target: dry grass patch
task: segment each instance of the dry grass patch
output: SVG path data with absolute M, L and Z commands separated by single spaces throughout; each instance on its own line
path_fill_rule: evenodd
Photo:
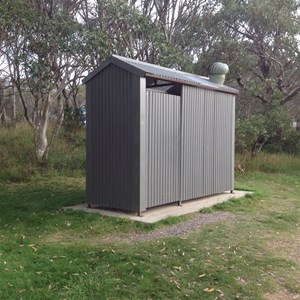
M 267 244 L 270 249 L 272 249 L 275 254 L 282 257 L 293 260 L 295 263 L 300 264 L 300 240 L 299 238 L 300 234 L 300 230 L 293 234 L 289 233 L 290 234 L 281 234 L 275 235 L 273 239 L 268 241 Z
M 265 294 L 264 298 L 267 300 L 289 300 L 300 299 L 300 295 L 298 294 L 292 294 L 285 290 L 281 290 L 283 291 L 278 291 L 273 293 L 269 293 Z

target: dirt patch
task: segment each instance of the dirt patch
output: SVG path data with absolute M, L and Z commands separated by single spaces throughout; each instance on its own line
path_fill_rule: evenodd
M 219 222 L 224 220 L 231 219 L 235 218 L 235 214 L 228 212 L 217 212 L 213 213 L 204 214 L 200 213 L 196 214 L 187 220 L 169 226 L 165 226 L 147 233 L 138 233 L 136 232 L 124 233 L 121 235 L 115 235 L 105 236 L 101 235 L 97 236 L 95 233 L 91 236 L 88 232 L 84 232 L 80 235 L 71 231 L 61 231 L 43 238 L 43 242 L 49 243 L 74 244 L 83 242 L 95 245 L 99 245 L 99 244 L 116 242 L 135 243 L 141 241 L 145 241 L 158 238 L 180 236 L 184 236 L 196 231 L 202 226 L 208 224 Z
M 298 294 L 291 294 L 286 291 L 279 291 L 275 293 L 268 293 L 264 295 L 264 298 L 267 300 L 287 300 L 300 299 L 300 295 Z
M 281 235 L 276 236 L 275 238 L 268 242 L 268 246 L 269 248 L 274 250 L 274 253 L 276 253 L 281 256 L 292 260 L 298 264 L 300 263 L 300 242 L 299 238 L 297 234 L 288 234 L 283 236 Z
M 143 241 L 165 237 L 179 236 L 183 236 L 191 233 L 196 231 L 203 225 L 218 222 L 224 220 L 235 218 L 235 214 L 228 212 L 218 212 L 214 213 L 204 214 L 199 213 L 194 216 L 186 221 L 181 222 L 173 225 L 164 227 L 153 231 L 149 233 L 131 233 L 121 237 L 115 237 L 114 240 L 118 240 L 122 241 L 135 243 L 136 242 Z

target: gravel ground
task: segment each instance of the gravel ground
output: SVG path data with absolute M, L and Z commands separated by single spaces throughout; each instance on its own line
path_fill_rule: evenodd
M 136 233 L 132 233 L 126 236 L 121 237 L 117 237 L 114 239 L 118 240 L 130 242 L 132 243 L 154 239 L 164 237 L 169 237 L 182 235 L 186 235 L 190 233 L 194 232 L 202 225 L 218 222 L 224 220 L 235 218 L 235 214 L 228 212 L 217 212 L 205 214 L 199 213 L 190 219 L 181 222 L 173 225 L 164 227 L 149 233 L 144 233 L 140 234 Z

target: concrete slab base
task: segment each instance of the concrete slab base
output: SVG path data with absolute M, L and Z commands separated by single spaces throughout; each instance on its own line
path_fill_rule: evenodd
M 89 212 L 98 213 L 102 215 L 128 218 L 132 220 L 148 223 L 154 223 L 164 219 L 171 216 L 179 216 L 199 211 L 204 208 L 210 207 L 219 203 L 222 203 L 232 199 L 235 199 L 243 197 L 247 194 L 251 194 L 251 192 L 235 190 L 232 194 L 230 191 L 210 196 L 195 199 L 182 202 L 182 205 L 180 206 L 176 203 L 174 203 L 162 206 L 147 209 L 146 211 L 141 213 L 141 216 L 139 216 L 135 213 L 127 213 L 109 210 L 100 209 L 96 208 L 88 208 L 86 203 L 68 207 L 63 208 L 65 209 L 82 210 L 82 211 Z

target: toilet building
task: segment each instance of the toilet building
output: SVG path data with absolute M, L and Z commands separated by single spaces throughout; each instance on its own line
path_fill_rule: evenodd
M 129 211 L 140 212 L 152 207 L 220 193 L 234 189 L 234 131 L 236 90 L 221 84 L 214 83 L 205 77 L 158 66 L 114 55 L 108 59 L 83 80 L 86 85 L 87 133 L 87 202 L 91 206 Z M 213 77 L 224 76 L 221 63 L 221 68 L 215 67 Z

